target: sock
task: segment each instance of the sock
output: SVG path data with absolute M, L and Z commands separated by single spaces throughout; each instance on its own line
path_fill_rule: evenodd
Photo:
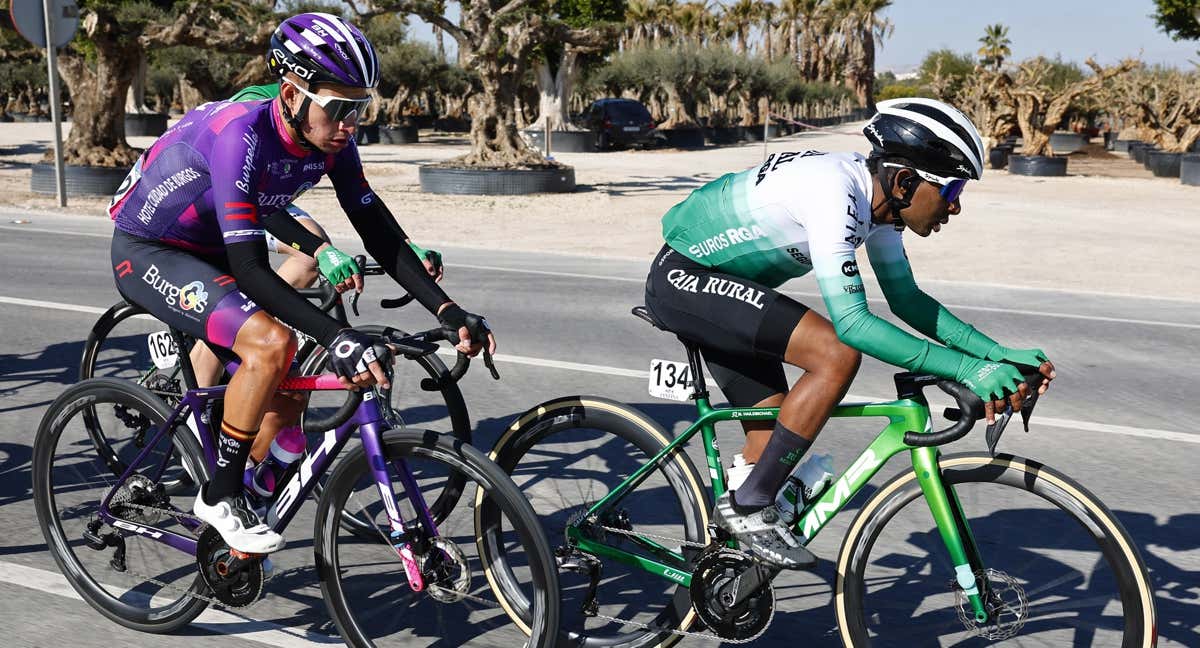
M 212 479 L 207 485 L 204 491 L 204 501 L 210 505 L 222 498 L 238 494 L 242 491 L 245 466 L 257 430 L 245 431 L 223 421 L 218 439 L 217 458 L 217 467 Z
M 801 437 L 784 426 L 781 422 L 777 421 L 771 437 L 762 454 L 751 473 L 733 495 L 734 510 L 740 513 L 761 509 L 772 504 L 787 478 L 811 445 L 811 441 Z

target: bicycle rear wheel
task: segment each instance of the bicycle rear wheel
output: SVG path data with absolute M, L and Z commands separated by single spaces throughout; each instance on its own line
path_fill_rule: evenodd
M 413 547 L 427 540 L 433 547 L 420 559 L 428 586 L 421 593 L 412 590 L 404 567 L 388 539 L 390 523 L 363 446 L 359 445 L 348 452 L 327 482 L 318 507 L 314 542 L 323 595 L 341 635 L 351 647 L 439 645 L 551 648 L 559 628 L 559 585 L 554 560 L 534 512 L 506 474 L 473 447 L 431 431 L 384 432 L 382 446 L 400 515 L 413 530 Z M 495 530 L 512 558 L 516 584 L 530 605 L 521 612 L 519 625 L 505 613 L 482 574 L 485 567 L 475 549 L 475 530 L 470 509 L 456 508 L 432 530 L 420 521 L 404 486 L 404 470 L 411 471 L 424 502 L 433 502 L 450 481 L 466 484 L 466 492 L 494 505 L 498 515 Z M 346 514 L 370 523 L 377 540 L 369 541 L 344 528 Z M 527 637 L 523 629 L 532 629 L 532 637 Z
M 570 550 L 565 537 L 566 527 L 669 444 L 669 436 L 661 427 L 629 406 L 597 396 L 565 397 L 537 405 L 520 417 L 497 442 L 492 456 L 528 497 L 554 544 Z M 630 624 L 581 613 L 590 582 L 588 575 L 571 571 L 560 572 L 563 588 L 563 646 L 665 648 L 683 638 L 671 631 L 688 630 L 695 618 L 688 589 L 614 559 L 603 558 L 598 593 L 599 614 L 634 622 Z M 686 455 L 681 452 L 666 457 L 635 490 L 606 511 L 597 524 L 644 534 L 670 552 L 685 558 L 673 564 L 681 572 L 691 572 L 690 558 L 699 551 L 680 542 L 706 544 L 709 506 L 699 473 Z M 486 529 L 491 510 L 483 502 L 476 503 L 480 547 L 490 565 L 487 573 L 508 608 L 519 610 L 525 605 L 519 592 L 508 585 L 511 578 L 503 548 L 490 541 Z M 627 535 L 595 528 L 594 532 L 606 545 L 672 564 L 668 559 Z
M 1034 461 L 1009 455 L 963 454 L 939 459 L 943 482 L 956 496 L 987 569 L 981 590 L 988 608 L 996 612 L 993 622 L 974 626 L 969 604 L 954 581 L 956 575 L 936 527 L 931 527 L 929 508 L 920 499 L 921 490 L 914 472 L 905 472 L 889 481 L 865 504 L 851 526 L 838 559 L 835 605 L 844 646 L 980 646 L 1000 643 L 1016 646 L 1076 645 L 1145 648 L 1155 645 L 1155 610 L 1147 572 L 1135 544 L 1115 517 L 1089 492 L 1069 478 Z
M 208 603 L 192 595 L 206 593 L 193 556 L 151 538 L 160 529 L 192 535 L 181 519 L 154 509 L 189 510 L 196 491 L 169 495 L 161 485 L 166 481 L 179 482 L 184 470 L 176 458 L 201 456 L 185 426 L 180 434 L 170 433 L 152 449 L 150 456 L 138 465 L 138 471 L 123 483 L 94 452 L 88 427 L 93 424 L 118 433 L 111 437 L 125 440 L 112 446 L 116 456 L 128 466 L 142 450 L 129 440 L 140 433 L 149 441 L 171 413 L 160 399 L 143 388 L 125 381 L 100 378 L 82 382 L 69 388 L 49 406 L 36 434 L 32 464 L 33 495 L 38 521 L 50 551 L 65 577 L 86 602 L 105 616 L 122 625 L 144 632 L 170 632 L 192 621 Z M 101 522 L 98 507 L 109 492 L 120 485 L 109 509 L 123 523 L 119 529 Z M 167 474 L 156 480 L 157 468 L 166 462 Z M 83 422 L 87 412 L 92 422 Z

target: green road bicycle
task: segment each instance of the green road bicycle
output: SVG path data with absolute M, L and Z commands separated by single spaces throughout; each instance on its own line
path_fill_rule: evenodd
M 922 374 L 896 374 L 896 401 L 838 405 L 832 417 L 886 417 L 888 425 L 828 488 L 797 506 L 793 533 L 810 541 L 862 491 L 874 489 L 851 522 L 837 557 L 833 598 L 840 641 L 846 646 L 1034 645 L 1150 647 L 1156 645 L 1154 594 L 1138 549 L 1118 520 L 1095 496 L 1067 476 L 1036 461 L 994 451 L 1012 410 L 987 429 L 988 453 L 943 455 L 938 447 L 964 437 L 982 415 L 982 403 L 962 385 Z M 698 348 L 684 340 L 689 360 L 682 377 L 698 410 L 698 419 L 673 440 L 657 422 L 629 405 L 594 396 L 571 396 L 540 403 L 517 418 L 496 443 L 491 455 L 531 500 L 556 548 L 563 591 L 564 645 L 666 647 L 693 633 L 723 641 L 746 642 L 764 633 L 775 613 L 774 578 L 779 574 L 754 560 L 709 521 L 713 501 L 727 489 L 714 427 L 717 422 L 775 419 L 777 408 L 712 408 L 705 386 Z M 945 412 L 956 424 L 934 433 L 929 406 L 922 390 L 935 384 L 955 398 L 959 407 Z M 699 433 L 711 481 L 711 497 L 683 445 Z M 905 454 L 913 465 L 876 488 L 867 484 L 891 458 Z M 502 603 L 505 599 L 503 568 L 487 570 Z M 1026 430 L 1036 395 L 1023 408 Z M 495 552 L 480 559 L 503 565 L 503 556 Z M 633 313 L 658 326 L 643 308 Z

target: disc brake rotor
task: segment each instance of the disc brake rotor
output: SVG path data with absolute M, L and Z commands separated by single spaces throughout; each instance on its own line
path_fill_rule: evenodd
M 444 603 L 454 603 L 462 600 L 470 592 L 471 574 L 470 567 L 464 554 L 454 542 L 438 536 L 432 540 L 433 547 L 427 556 L 422 571 L 429 586 L 428 592 L 431 598 Z
M 976 621 L 968 599 L 956 582 L 952 584 L 955 594 L 959 620 L 970 631 L 980 636 L 993 641 L 1002 641 L 1015 636 L 1027 622 L 1029 603 L 1026 593 L 1013 577 L 1001 571 L 991 568 L 975 572 L 976 583 L 984 597 L 984 605 L 989 615 L 990 621 L 982 623 Z

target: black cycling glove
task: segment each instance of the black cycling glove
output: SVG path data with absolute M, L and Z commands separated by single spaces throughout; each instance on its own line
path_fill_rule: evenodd
M 450 304 L 438 316 L 438 320 L 447 334 L 449 341 L 455 344 L 459 343 L 458 330 L 463 327 L 467 327 L 473 343 L 486 344 L 488 334 L 491 330 L 484 316 L 469 313 L 456 304 Z
M 328 347 L 330 360 L 334 373 L 338 376 L 352 380 L 357 375 L 369 372 L 368 365 L 377 359 L 373 346 L 373 340 L 367 335 L 353 329 L 342 329 Z

